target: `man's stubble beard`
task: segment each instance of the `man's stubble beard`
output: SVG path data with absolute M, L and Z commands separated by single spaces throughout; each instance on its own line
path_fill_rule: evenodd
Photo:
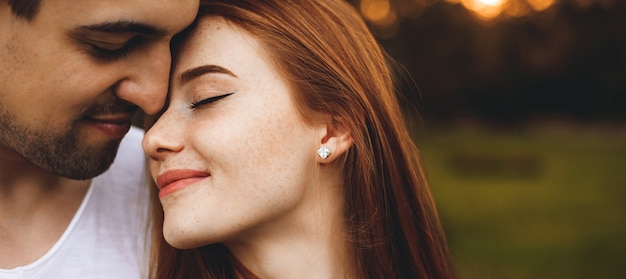
M 54 174 L 76 180 L 83 180 L 92 178 L 106 171 L 114 161 L 121 139 L 112 140 L 101 146 L 83 146 L 80 136 L 80 126 L 78 121 L 70 123 L 71 129 L 63 133 L 56 133 L 52 131 L 36 131 L 27 127 L 22 127 L 15 124 L 15 116 L 10 114 L 0 103 L 0 143 L 12 149 L 34 165 L 44 170 Z

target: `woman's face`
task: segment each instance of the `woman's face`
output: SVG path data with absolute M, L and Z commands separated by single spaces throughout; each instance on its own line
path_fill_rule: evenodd
M 203 19 L 187 41 L 180 48 L 172 74 L 168 107 L 148 132 L 142 145 L 149 156 L 151 172 L 160 189 L 159 196 L 164 209 L 164 234 L 167 241 L 177 248 L 191 248 L 211 243 L 234 241 L 285 229 L 297 214 L 302 214 L 308 197 L 307 193 L 316 179 L 316 151 L 320 146 L 319 136 L 323 127 L 304 121 L 296 107 L 289 86 L 268 59 L 258 41 L 245 31 L 217 17 L 209 17 Z

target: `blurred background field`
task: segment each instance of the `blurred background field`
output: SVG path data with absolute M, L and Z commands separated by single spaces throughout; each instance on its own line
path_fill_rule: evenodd
M 387 52 L 403 66 L 404 82 L 401 93 L 412 132 L 422 152 L 425 166 L 449 239 L 452 252 L 461 278 L 626 278 L 626 159 L 626 1 L 616 0 L 351 0 L 352 4 L 360 11 Z
M 461 278 L 626 278 L 626 202 L 626 176 L 623 169 L 626 164 L 626 135 L 603 131 L 590 133 L 539 131 L 516 133 L 498 133 L 479 131 L 448 131 L 429 131 L 417 139 L 423 153 L 425 165 L 441 215 L 449 237 L 450 245 Z

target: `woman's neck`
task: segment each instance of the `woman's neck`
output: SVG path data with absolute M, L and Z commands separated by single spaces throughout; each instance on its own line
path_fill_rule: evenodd
M 353 256 L 346 235 L 343 211 L 343 194 L 339 185 L 335 185 L 331 187 L 318 187 L 324 189 L 310 196 L 316 197 L 303 204 L 278 220 L 272 221 L 261 231 L 257 230 L 242 237 L 238 237 L 238 241 L 225 243 L 233 255 L 248 269 L 261 278 L 351 278 L 353 273 Z

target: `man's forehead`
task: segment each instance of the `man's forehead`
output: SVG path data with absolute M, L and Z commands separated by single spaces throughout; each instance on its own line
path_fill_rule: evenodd
M 170 28 L 179 28 L 176 23 L 176 19 L 167 19 L 163 17 L 168 14 L 168 9 L 177 9 L 181 11 L 197 10 L 197 5 L 192 6 L 188 3 L 197 3 L 197 0 L 163 0 L 159 1 L 149 0 L 81 0 L 79 5 L 76 0 L 42 0 L 40 11 L 41 16 L 49 16 L 53 20 L 75 26 L 96 26 L 100 29 L 118 30 L 125 28 L 145 29 L 146 27 L 150 27 L 155 31 L 171 31 Z M 162 4 L 167 2 L 167 6 Z M 172 13 L 177 12 L 173 10 Z

